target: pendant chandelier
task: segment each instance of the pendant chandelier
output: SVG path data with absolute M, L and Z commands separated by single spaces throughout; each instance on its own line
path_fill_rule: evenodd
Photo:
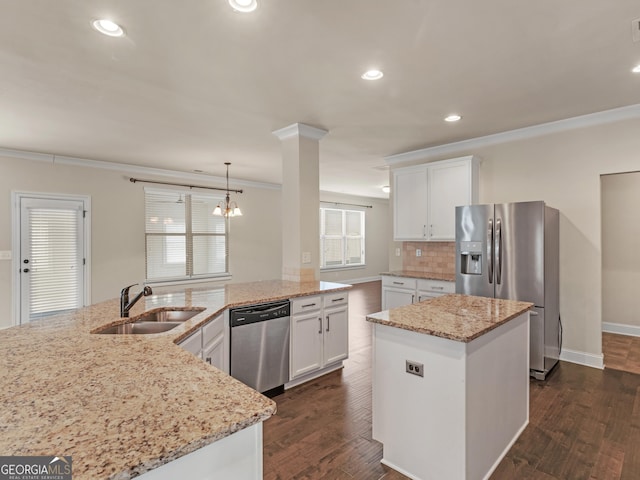
M 225 162 L 226 168 L 226 196 L 224 201 L 220 201 L 211 214 L 218 216 L 231 217 L 238 216 L 242 216 L 242 212 L 235 201 L 230 201 L 229 176 L 229 168 L 230 162 Z

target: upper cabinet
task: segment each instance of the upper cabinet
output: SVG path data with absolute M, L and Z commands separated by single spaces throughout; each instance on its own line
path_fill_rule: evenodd
M 478 203 L 478 168 L 479 160 L 475 157 L 469 156 L 449 160 L 395 169 L 393 175 L 394 241 L 455 241 L 455 206 Z

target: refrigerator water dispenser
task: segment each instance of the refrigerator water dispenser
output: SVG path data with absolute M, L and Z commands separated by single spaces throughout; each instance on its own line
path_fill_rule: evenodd
M 461 269 L 460 273 L 470 275 L 482 275 L 482 242 L 461 241 L 460 243 L 461 255 L 461 261 L 460 263 Z

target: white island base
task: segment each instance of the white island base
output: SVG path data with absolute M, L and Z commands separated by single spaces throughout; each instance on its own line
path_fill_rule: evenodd
M 380 324 L 373 323 L 373 438 L 383 443 L 383 463 L 411 478 L 423 480 L 471 480 L 488 478 L 529 422 L 529 313 L 525 312 L 468 343 Z M 424 364 L 424 377 L 405 373 L 406 360 Z

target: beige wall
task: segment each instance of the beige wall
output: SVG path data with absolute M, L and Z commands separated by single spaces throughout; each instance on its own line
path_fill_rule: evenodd
M 560 306 L 564 332 L 563 356 L 569 355 L 575 360 L 596 365 L 601 358 L 602 296 L 602 271 L 600 181 L 600 174 L 638 170 L 640 145 L 640 119 L 629 119 L 597 126 L 587 127 L 489 146 L 461 149 L 449 155 L 428 157 L 429 161 L 474 154 L 480 157 L 480 203 L 496 203 L 520 201 L 543 200 L 560 211 Z M 400 243 L 390 242 L 391 268 L 398 264 L 398 259 L 393 257 L 392 248 Z M 411 163 L 422 163 L 428 160 L 422 160 Z
M 388 271 L 389 267 L 388 246 L 392 235 L 390 230 L 391 225 L 389 206 L 387 199 L 379 199 L 322 192 L 320 194 L 321 201 L 328 202 L 342 202 L 363 205 L 372 205 L 372 209 L 365 209 L 365 255 L 366 267 L 333 271 L 324 271 L 320 273 L 320 279 L 324 281 L 343 282 L 348 282 L 353 280 L 370 279 L 374 277 L 379 277 L 380 273 Z
M 103 169 L 61 165 L 21 159 L 0 157 L 0 250 L 11 250 L 12 235 L 11 222 L 11 191 L 86 195 L 92 198 L 92 255 L 91 259 L 92 277 L 91 302 L 95 302 L 118 296 L 120 289 L 127 284 L 143 281 L 145 276 L 144 255 L 144 212 L 143 185 L 130 183 L 127 174 Z M 231 219 L 230 234 L 230 268 L 233 282 L 280 278 L 281 254 L 280 190 L 243 187 L 244 193 L 235 197 L 240 205 L 244 216 Z M 11 261 L 0 261 L 0 328 L 11 325 L 12 290 L 11 285 Z
M 602 321 L 640 328 L 640 317 L 637 306 L 637 300 L 640 289 L 640 213 L 637 209 L 640 205 L 640 172 L 609 175 L 601 177 L 602 207 Z

